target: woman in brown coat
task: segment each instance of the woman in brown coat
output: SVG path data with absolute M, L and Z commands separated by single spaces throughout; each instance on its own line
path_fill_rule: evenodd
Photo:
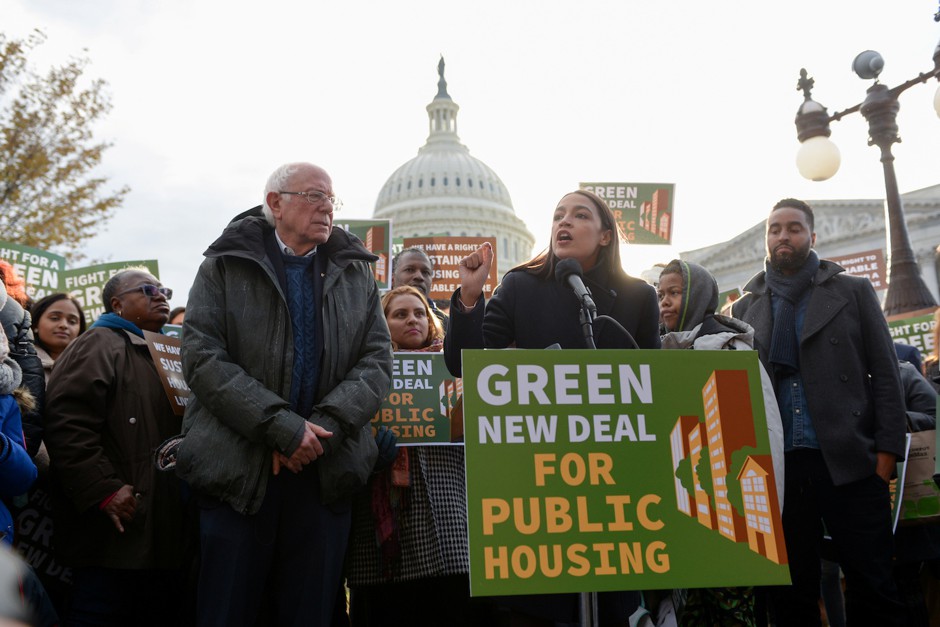
M 154 447 L 181 430 L 181 418 L 174 414 L 141 331 L 159 332 L 168 319 L 170 291 L 146 271 L 131 269 L 118 272 L 104 287 L 105 314 L 65 350 L 58 360 L 49 382 L 46 415 L 46 440 L 60 497 L 56 502 L 56 550 L 59 560 L 74 569 L 73 596 L 65 623 L 109 625 L 178 624 L 178 593 L 183 521 L 179 480 L 173 475 L 156 472 L 152 459 Z

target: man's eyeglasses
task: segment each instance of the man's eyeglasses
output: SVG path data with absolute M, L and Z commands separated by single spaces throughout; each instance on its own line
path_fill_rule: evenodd
M 161 294 L 168 300 L 172 299 L 173 294 L 173 290 L 170 288 L 149 284 L 145 284 L 140 286 L 122 291 L 114 296 L 118 296 L 133 292 L 140 290 L 149 298 L 154 298 L 159 294 Z
M 327 203 L 332 207 L 334 211 L 339 211 L 343 205 L 342 200 L 335 196 L 329 196 L 319 191 L 303 192 L 297 192 L 279 191 L 280 194 L 293 195 L 302 197 L 309 203 L 315 205 L 323 203 Z

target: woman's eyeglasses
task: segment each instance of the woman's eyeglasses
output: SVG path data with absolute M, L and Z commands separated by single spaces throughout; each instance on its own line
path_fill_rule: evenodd
M 145 284 L 120 292 L 114 296 L 118 296 L 137 291 L 138 290 L 142 291 L 148 298 L 155 298 L 158 294 L 162 294 L 167 300 L 171 300 L 174 291 L 170 288 L 149 284 Z

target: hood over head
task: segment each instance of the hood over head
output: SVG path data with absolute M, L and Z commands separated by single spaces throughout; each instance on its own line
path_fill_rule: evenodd
M 674 259 L 666 267 L 679 266 L 682 283 L 682 299 L 676 331 L 686 331 L 700 324 L 717 311 L 719 291 L 716 279 L 703 267 L 697 264 L 679 259 Z

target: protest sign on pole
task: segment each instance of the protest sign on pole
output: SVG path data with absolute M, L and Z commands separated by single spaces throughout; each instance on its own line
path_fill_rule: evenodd
M 36 248 L 20 245 L 12 242 L 0 241 L 0 259 L 4 259 L 13 266 L 19 276 L 23 278 L 26 284 L 26 290 L 31 299 L 38 300 L 49 294 L 60 290 L 60 275 L 65 268 L 66 261 L 64 257 Z
M 827 256 L 827 259 L 841 266 L 847 274 L 869 279 L 875 290 L 883 290 L 887 288 L 886 280 L 887 274 L 884 253 L 880 248 L 849 255 L 837 256 Z
M 459 261 L 472 253 L 485 242 L 490 242 L 493 252 L 493 259 L 491 269 L 483 288 L 483 295 L 489 299 L 497 284 L 497 260 L 496 256 L 497 246 L 495 237 L 424 237 L 420 238 L 403 238 L 403 248 L 419 248 L 425 251 L 431 260 L 434 271 L 434 279 L 429 297 L 433 300 L 449 300 L 454 291 L 460 286 Z
M 398 446 L 438 444 L 462 444 L 463 433 L 462 412 L 462 379 L 454 378 L 446 369 L 443 353 L 398 352 L 394 354 L 392 380 L 389 393 L 372 421 L 373 435 L 381 425 L 388 427 L 396 436 Z
M 714 313 L 723 313 L 730 316 L 730 307 L 744 294 L 739 286 L 728 290 L 720 292 L 718 298 L 718 310 Z
M 113 262 L 78 268 L 69 269 L 62 273 L 59 290 L 68 293 L 75 298 L 83 308 L 87 325 L 91 324 L 104 313 L 102 293 L 105 285 L 110 278 L 119 271 L 129 267 L 144 267 L 155 277 L 159 278 L 158 262 L 154 260 L 136 260 L 130 261 Z
M 888 317 L 888 325 L 893 341 L 899 342 L 913 346 L 918 349 L 923 358 L 935 351 L 933 331 L 935 327 L 934 315 L 932 310 L 917 311 Z
M 670 183 L 589 183 L 581 182 L 580 188 L 594 193 L 605 200 L 629 243 L 642 244 L 670 244 L 674 220 L 674 203 L 675 185 Z
M 380 258 L 372 264 L 374 275 L 379 289 L 388 289 L 391 281 L 391 257 L 392 243 L 391 222 L 387 220 L 373 220 L 350 219 L 346 220 L 334 220 L 334 227 L 341 228 L 357 236 L 363 243 L 368 250 Z
M 465 437 L 472 595 L 492 595 L 786 584 L 789 578 L 775 474 L 772 462 L 757 355 L 754 351 L 532 350 L 464 350 L 463 354 Z
M 182 417 L 190 396 L 190 390 L 184 379 L 181 358 L 181 342 L 180 338 L 143 330 L 150 354 L 153 360 L 174 414 Z

